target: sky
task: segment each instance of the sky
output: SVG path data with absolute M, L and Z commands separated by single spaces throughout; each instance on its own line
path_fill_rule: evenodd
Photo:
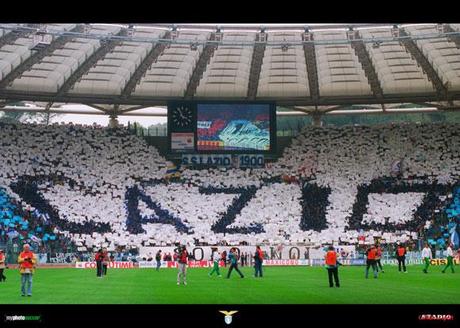
M 70 123 L 90 125 L 94 123 L 104 126 L 108 126 L 109 120 L 109 115 L 99 115 L 67 114 L 60 114 L 61 115 L 52 118 L 50 123 Z M 140 116 L 126 116 L 120 115 L 118 118 L 119 123 L 126 126 L 128 122 L 132 123 L 136 122 L 145 127 L 168 122 L 166 116 L 162 117 Z M 85 105 L 75 104 L 64 105 L 60 108 L 76 111 L 85 111 L 98 112 L 94 109 Z M 151 107 L 140 110 L 137 112 L 156 112 L 165 113 L 167 109 Z M 4 115 L 0 112 L 0 117 Z
M 103 126 L 107 126 L 109 122 L 109 117 L 106 115 L 92 115 L 70 114 L 63 114 L 52 119 L 50 123 L 62 123 L 60 122 L 68 123 L 73 122 L 71 123 L 91 125 L 94 123 L 96 123 Z M 128 121 L 132 123 L 136 122 L 140 124 L 145 127 L 157 124 L 164 123 L 167 121 L 166 117 L 162 117 L 132 116 L 119 116 L 118 119 L 119 123 L 123 125 L 127 125 Z

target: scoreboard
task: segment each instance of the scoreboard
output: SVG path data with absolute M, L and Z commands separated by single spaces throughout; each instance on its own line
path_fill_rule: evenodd
M 173 158 L 181 158 L 183 165 L 226 165 L 230 162 L 233 166 L 244 167 L 263 166 L 264 156 L 276 154 L 276 107 L 274 102 L 211 102 L 176 101 L 168 103 L 168 137 L 169 155 Z M 214 161 L 208 157 L 203 155 L 214 155 Z M 218 155 L 222 155 L 219 160 Z

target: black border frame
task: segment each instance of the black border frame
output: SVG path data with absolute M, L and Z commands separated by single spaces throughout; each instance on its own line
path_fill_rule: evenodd
M 0 325 L 7 327 L 62 327 L 86 324 L 90 326 L 107 326 L 115 324 L 122 327 L 137 325 L 141 323 L 156 324 L 161 324 L 165 327 L 211 327 L 215 328 L 258 327 L 281 327 L 285 326 L 326 327 L 367 327 L 372 326 L 385 327 L 458 327 L 460 307 L 454 304 L 422 304 L 418 305 L 396 304 L 357 304 L 353 305 L 341 304 L 330 304 L 326 305 L 314 304 L 267 304 L 263 305 L 213 304 L 166 304 L 161 305 L 135 304 L 121 304 L 51 305 L 39 304 L 26 306 L 22 304 L 3 304 L 0 308 Z M 6 321 L 6 315 L 28 315 L 41 316 L 40 321 Z M 238 311 L 233 317 L 232 323 L 227 325 L 224 321 L 224 315 L 219 312 L 223 311 Z M 428 315 L 449 315 L 454 320 L 428 320 L 421 317 Z

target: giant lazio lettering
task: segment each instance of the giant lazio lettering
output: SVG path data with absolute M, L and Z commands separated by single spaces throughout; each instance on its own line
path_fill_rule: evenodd
M 372 225 L 373 229 L 384 232 L 393 232 L 397 230 L 411 230 L 415 226 L 423 225 L 426 220 L 432 219 L 435 210 L 444 209 L 450 205 L 449 201 L 440 197 L 449 194 L 455 186 L 448 184 L 429 183 L 404 181 L 393 178 L 380 178 L 358 187 L 354 205 L 350 214 L 347 218 L 346 230 L 369 230 L 371 226 L 362 220 L 369 204 L 369 195 L 387 193 L 396 195 L 413 192 L 424 194 L 422 200 L 416 209 L 410 221 L 396 224 L 389 221 Z M 145 233 L 144 224 L 165 224 L 172 225 L 176 230 L 178 234 L 194 234 L 194 226 L 169 209 L 165 208 L 161 202 L 154 198 L 145 191 L 146 187 L 165 186 L 165 180 L 151 180 L 127 188 L 125 193 L 126 225 L 130 234 Z M 281 177 L 264 181 L 258 188 L 254 186 L 233 188 L 215 187 L 198 187 L 198 192 L 203 195 L 226 194 L 235 196 L 229 206 L 221 212 L 211 226 L 211 232 L 230 234 L 238 233 L 243 234 L 257 234 L 265 232 L 264 223 L 258 222 L 240 227 L 234 227 L 236 219 L 246 206 L 254 200 L 259 189 L 277 184 L 282 184 Z M 83 224 L 67 221 L 61 217 L 61 212 L 50 204 L 39 187 L 47 177 L 38 177 L 24 176 L 19 178 L 9 187 L 22 198 L 21 199 L 37 209 L 42 213 L 46 213 L 48 218 L 59 230 L 74 233 L 80 233 L 84 231 L 103 233 L 113 231 L 109 223 L 89 220 Z M 331 188 L 322 186 L 306 181 L 300 181 L 299 188 L 301 212 L 300 217 L 296 218 L 299 231 L 313 231 L 320 232 L 328 229 L 328 224 L 326 220 L 327 209 L 330 204 L 328 197 L 331 193 Z M 143 215 L 139 209 L 140 200 L 144 203 L 153 214 Z M 64 183 L 75 184 L 70 178 L 63 178 Z

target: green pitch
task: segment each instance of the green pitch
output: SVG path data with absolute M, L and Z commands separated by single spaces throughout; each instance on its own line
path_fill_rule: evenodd
M 456 304 L 460 303 L 460 272 L 441 274 L 441 267 L 431 266 L 427 275 L 422 273 L 422 266 L 409 266 L 407 274 L 399 273 L 395 266 L 386 266 L 386 271 L 375 280 L 370 272 L 369 279 L 364 279 L 364 267 L 343 267 L 339 269 L 341 288 L 329 288 L 326 269 L 319 267 L 265 267 L 263 279 L 253 278 L 253 269 L 248 267 L 241 268 L 246 277 L 242 279 L 233 271 L 231 279 L 224 279 L 228 269 L 221 269 L 222 278 L 208 276 L 208 269 L 198 268 L 188 269 L 187 286 L 176 284 L 177 269 L 162 269 L 158 272 L 152 269 L 109 269 L 108 276 L 101 279 L 96 277 L 95 270 L 79 269 L 39 269 L 34 276 L 33 297 L 20 297 L 20 276 L 17 270 L 6 270 L 7 282 L 0 282 L 0 304 L 115 304 L 119 303 L 172 304 L 301 304 L 306 303 L 329 304 L 347 303 L 370 304 L 395 303 Z

